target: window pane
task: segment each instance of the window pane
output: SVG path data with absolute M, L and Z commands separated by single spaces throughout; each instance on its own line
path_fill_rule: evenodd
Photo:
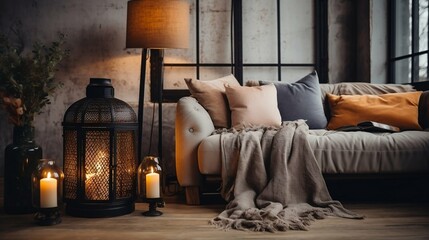
M 406 58 L 408 59 L 403 59 L 395 62 L 395 83 L 410 83 L 411 81 L 411 58 Z
M 246 0 L 242 2 L 243 8 L 243 63 L 277 63 L 277 28 L 276 5 L 276 0 Z
M 243 74 L 243 78 L 244 82 L 251 81 L 261 81 L 259 80 L 266 81 L 277 81 L 278 77 L 278 68 L 276 67 L 244 67 Z
M 406 55 L 411 53 L 411 25 L 412 27 L 411 20 L 411 0 L 402 0 L 394 2 L 396 3 L 395 16 L 396 26 L 395 31 L 395 49 L 396 57 Z
M 419 47 L 418 51 L 423 51 L 428 50 L 428 0 L 420 0 L 419 3 L 419 20 L 418 18 L 419 24 Z
M 427 81 L 428 79 L 428 54 L 424 54 L 419 56 L 419 68 L 418 70 L 419 74 L 418 79 L 415 80 L 418 81 Z
M 205 0 L 200 2 L 200 51 L 201 63 L 230 63 L 231 61 L 230 27 L 231 11 L 230 13 L 231 3 L 227 0 Z
M 196 78 L 196 68 L 194 67 L 171 67 L 165 66 L 164 69 L 164 89 L 187 89 L 186 83 L 184 82 L 184 78 Z
M 226 76 L 230 74 L 231 74 L 231 67 L 201 67 L 200 70 L 200 80 L 210 80 L 215 79 Z
M 311 73 L 314 69 L 313 67 L 283 67 L 282 70 L 282 82 L 293 83 L 299 80 L 305 76 Z
M 281 17 L 281 59 L 282 63 L 315 63 L 315 57 L 314 14 L 314 0 L 287 0 L 285 1 L 280 1 Z

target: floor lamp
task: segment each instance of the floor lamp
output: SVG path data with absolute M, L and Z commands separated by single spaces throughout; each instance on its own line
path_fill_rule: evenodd
M 158 152 L 161 165 L 165 165 L 162 156 L 162 102 L 163 80 L 163 49 L 170 48 L 187 48 L 189 44 L 189 4 L 187 0 L 130 0 L 127 5 L 126 48 L 142 48 L 139 95 L 138 110 L 138 121 L 139 125 L 138 134 L 138 160 L 142 161 L 142 144 L 143 122 L 144 95 L 145 89 L 146 61 L 148 50 L 155 49 L 160 51 L 154 51 L 151 60 L 151 67 L 156 76 L 151 76 L 152 80 L 159 81 L 159 94 L 158 98 L 159 108 L 159 129 Z

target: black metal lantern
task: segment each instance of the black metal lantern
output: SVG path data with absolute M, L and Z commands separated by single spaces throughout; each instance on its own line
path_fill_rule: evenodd
M 132 108 L 126 103 L 114 97 L 114 90 L 109 79 L 91 78 L 86 90 L 87 97 L 80 100 L 71 105 L 66 111 L 63 122 L 64 156 L 64 197 L 66 204 L 66 213 L 73 216 L 88 217 L 113 217 L 134 212 L 135 190 L 136 183 L 135 179 L 137 164 L 137 133 L 138 125 L 136 115 Z

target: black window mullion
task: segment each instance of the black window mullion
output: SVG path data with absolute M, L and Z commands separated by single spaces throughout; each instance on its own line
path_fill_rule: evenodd
M 328 20 L 327 15 L 327 11 L 328 4 L 327 0 L 314 0 L 314 3 L 316 14 L 314 21 L 315 21 L 315 38 L 316 52 L 315 67 L 319 75 L 319 79 L 320 83 L 328 83 L 327 69 L 328 53 L 328 28 L 327 24 Z
M 389 51 L 388 56 L 389 65 L 388 74 L 388 83 L 394 83 L 396 82 L 395 69 L 396 68 L 395 64 L 395 60 L 392 59 L 396 56 L 396 47 L 395 49 L 396 41 L 396 18 L 395 14 L 396 8 L 396 0 L 391 0 L 393 1 L 388 1 L 389 6 L 388 7 L 389 11 L 388 15 L 389 21 L 389 25 L 388 32 L 390 41 L 388 42 L 389 46 L 388 47 Z
M 242 0 L 232 0 L 233 2 L 234 17 L 233 18 L 234 34 L 233 39 L 234 37 L 234 75 L 241 85 L 243 85 L 243 50 L 242 19 Z
M 280 0 L 277 0 L 277 42 L 278 66 L 277 64 L 278 70 L 278 81 L 281 81 L 282 77 L 281 56 L 281 25 L 280 4 Z
M 411 83 L 415 82 L 415 77 L 417 76 L 418 78 L 418 66 L 419 62 L 418 61 L 419 57 L 414 55 L 418 50 L 418 41 L 419 37 L 418 36 L 419 32 L 418 17 L 418 0 L 412 0 L 412 8 L 411 19 L 412 23 L 411 32 L 412 35 L 411 40 L 411 51 L 413 56 L 411 58 Z M 416 73 L 417 70 L 417 75 Z
M 199 3 L 200 0 L 195 0 L 196 2 L 196 10 L 195 8 L 196 16 L 196 78 L 199 79 L 200 79 L 200 43 L 199 45 L 200 39 L 200 28 L 199 19 L 200 13 L 199 15 L 200 10 Z

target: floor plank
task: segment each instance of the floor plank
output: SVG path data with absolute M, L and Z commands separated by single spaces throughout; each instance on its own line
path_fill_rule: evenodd
M 34 224 L 32 215 L 12 215 L 0 214 L 0 239 L 223 239 L 339 239 L 429 239 L 429 203 L 385 204 L 380 203 L 372 204 L 347 204 L 348 208 L 366 216 L 366 220 L 351 220 L 332 217 L 322 220 L 315 221 L 310 227 L 310 231 L 292 231 L 276 233 L 257 233 L 232 230 L 228 231 L 219 230 L 208 224 L 208 220 L 216 216 L 223 209 L 224 205 L 213 205 L 191 206 L 176 203 L 168 204 L 161 210 L 165 213 L 159 217 L 142 217 L 141 212 L 147 210 L 147 204 L 137 203 L 135 212 L 128 215 L 112 218 L 102 218 L 94 219 L 63 216 L 63 222 L 57 226 L 43 227 Z
M 423 201 L 397 202 L 393 201 L 381 202 L 369 202 L 359 203 L 351 202 L 343 204 L 349 209 L 366 216 L 365 220 L 352 220 L 333 217 L 313 222 L 309 231 L 293 231 L 274 233 L 264 233 L 246 232 L 233 230 L 227 231 L 220 230 L 208 224 L 208 221 L 222 211 L 224 207 L 224 202 L 215 196 L 209 196 L 210 201 L 203 205 L 195 206 L 186 205 L 184 195 L 177 195 L 167 198 L 166 208 L 159 209 L 165 214 L 159 217 L 142 217 L 141 212 L 148 210 L 148 205 L 144 203 L 136 203 L 136 211 L 131 214 L 112 218 L 79 218 L 63 215 L 62 223 L 54 226 L 44 227 L 35 224 L 32 214 L 22 215 L 6 215 L 3 210 L 3 179 L 0 177 L 0 240 L 7 239 L 47 239 L 51 240 L 84 239 L 167 239 L 316 239 L 320 240 L 327 239 L 333 240 L 338 239 L 408 239 L 412 240 L 429 239 L 429 201 Z

